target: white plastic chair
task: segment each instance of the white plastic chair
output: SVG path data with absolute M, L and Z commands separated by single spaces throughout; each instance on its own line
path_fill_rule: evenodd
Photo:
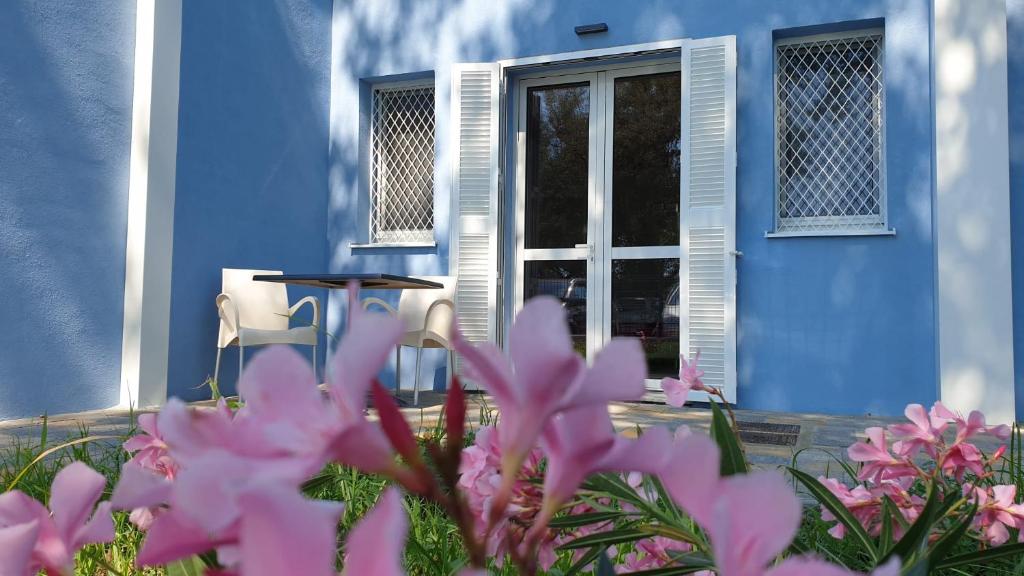
M 419 278 L 444 284 L 442 289 L 407 289 L 402 292 L 397 310 L 382 299 L 373 297 L 364 299 L 361 304 L 365 310 L 374 304 L 380 306 L 404 322 L 406 330 L 397 348 L 396 381 L 396 388 L 401 391 L 401 350 L 403 346 L 413 347 L 417 349 L 415 378 L 413 399 L 414 405 L 418 405 L 418 399 L 421 353 L 424 348 L 443 348 L 447 350 L 447 373 L 450 387 L 454 363 L 451 332 L 455 313 L 454 299 L 456 283 L 456 278 L 447 276 L 425 276 Z
M 253 275 L 283 275 L 280 271 L 239 269 L 224 268 L 222 272 L 222 293 L 217 296 L 216 302 L 220 323 L 214 380 L 219 383 L 219 373 L 221 354 L 224 348 L 231 345 L 239 345 L 239 374 L 241 374 L 244 360 L 244 348 L 248 346 L 275 344 L 309 345 L 313 347 L 313 372 L 316 379 L 316 351 L 320 312 L 320 304 L 317 298 L 310 296 L 305 297 L 289 307 L 287 287 L 284 283 L 253 281 Z M 291 316 L 306 303 L 313 307 L 312 325 L 290 328 L 289 323 Z

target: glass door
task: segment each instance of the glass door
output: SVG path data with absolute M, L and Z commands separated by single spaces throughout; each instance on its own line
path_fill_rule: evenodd
M 516 309 L 526 300 L 543 294 L 561 299 L 567 314 L 570 329 L 577 351 L 589 356 L 597 344 L 593 304 L 595 227 L 591 216 L 596 208 L 597 117 L 592 112 L 596 99 L 597 74 L 574 74 L 520 81 L 517 145 L 517 258 Z
M 607 67 L 586 73 L 523 79 L 519 81 L 517 127 L 516 307 L 536 295 L 552 295 L 563 302 L 577 350 L 590 356 L 614 336 L 639 338 L 646 354 L 651 387 L 659 386 L 661 377 L 677 375 L 679 350 L 680 174 L 680 76 L 678 58 L 663 63 Z
M 634 337 L 640 341 L 647 359 L 650 388 L 659 388 L 661 377 L 678 375 L 680 343 L 679 323 L 680 207 L 680 74 L 678 62 L 606 72 L 604 77 L 605 109 L 605 143 L 603 165 L 603 201 L 606 207 L 602 224 L 604 232 L 599 274 L 603 282 L 605 295 L 602 334 L 605 341 L 614 337 Z

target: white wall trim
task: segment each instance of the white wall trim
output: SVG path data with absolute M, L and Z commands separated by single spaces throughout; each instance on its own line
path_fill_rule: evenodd
M 616 57 L 652 53 L 675 51 L 680 50 L 684 42 L 683 38 L 646 43 L 635 44 L 553 54 L 502 60 L 498 62 L 502 69 L 528 67 L 549 64 L 563 64 L 571 62 L 597 58 Z
M 932 0 L 934 102 L 936 288 L 939 390 L 942 401 L 957 411 L 982 410 L 992 423 L 1014 421 L 1014 385 L 1009 200 L 1008 103 L 1006 18 L 1005 0 Z
M 177 143 L 182 0 L 138 0 L 137 5 L 129 194 L 125 273 L 123 337 L 119 407 L 160 405 L 166 400 L 170 312 L 171 272 Z

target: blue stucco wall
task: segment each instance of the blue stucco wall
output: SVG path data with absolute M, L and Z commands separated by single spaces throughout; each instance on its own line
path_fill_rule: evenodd
M 0 288 L 0 419 L 107 407 L 117 403 L 119 389 L 133 76 L 135 3 L 118 0 L 71 2 L 15 0 L 0 3 Z
M 1024 419 L 1024 0 L 1007 0 L 1008 85 L 1009 125 L 1011 234 L 1012 261 L 1015 387 L 1016 412 L 1018 420 Z
M 218 325 L 214 299 L 220 291 L 221 267 L 280 269 L 293 273 L 322 271 L 326 265 L 327 170 L 331 0 L 277 0 L 257 3 L 236 0 L 212 2 L 188 1 L 183 3 L 180 99 L 168 385 L 169 395 L 188 399 L 209 398 L 209 390 L 195 388 L 213 373 Z M 233 392 L 237 374 L 237 347 L 225 352 L 220 379 L 225 392 Z M 312 292 L 324 299 L 323 293 L 289 289 L 292 301 Z
M 331 271 L 385 271 L 417 275 L 448 272 L 449 140 L 449 70 L 453 62 L 478 62 L 679 38 L 736 35 L 738 44 L 738 248 L 745 252 L 738 269 L 739 404 L 747 408 L 842 413 L 898 414 L 908 402 L 930 403 L 937 398 L 932 207 L 929 0 L 841 0 L 826 2 L 787 0 L 718 0 L 611 2 L 537 0 L 423 3 L 410 0 L 368 0 L 340 3 L 335 7 L 328 237 Z M 886 31 L 886 158 L 889 220 L 896 237 L 765 239 L 764 232 L 772 228 L 773 199 L 772 52 L 773 30 L 877 18 L 884 19 Z M 365 240 L 361 223 L 360 126 L 365 127 L 365 78 L 434 70 L 438 94 L 438 157 L 435 194 L 437 248 L 357 250 L 348 245 Z M 574 35 L 573 25 L 606 21 L 609 33 L 581 38 Z M 331 306 L 329 329 L 339 327 L 344 306 L 336 299 Z

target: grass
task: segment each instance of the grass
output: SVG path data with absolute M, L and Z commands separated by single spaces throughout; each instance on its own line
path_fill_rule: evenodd
M 48 502 L 49 488 L 56 473 L 71 461 L 79 459 L 108 478 L 106 499 L 128 455 L 119 447 L 124 439 L 135 431 L 130 429 L 123 437 L 90 436 L 89 430 L 81 427 L 73 436 L 54 442 L 49 437 L 45 420 L 37 438 L 14 440 L 10 445 L 0 448 L 0 482 L 4 489 L 14 486 L 44 503 Z M 405 500 L 410 519 L 410 530 L 405 552 L 405 565 L 411 575 L 447 575 L 457 573 L 466 561 L 457 530 L 438 507 L 417 497 L 407 496 Z M 346 505 L 339 532 L 339 545 L 350 529 L 375 503 L 387 485 L 386 480 L 331 463 L 303 488 L 310 498 L 343 501 Z M 145 536 L 127 521 L 127 513 L 117 513 L 114 518 L 117 531 L 116 540 L 113 544 L 89 546 L 79 553 L 76 574 L 87 575 L 169 574 L 164 568 L 139 570 L 134 567 L 134 558 Z M 849 540 L 836 540 L 826 533 L 832 524 L 821 521 L 817 508 L 807 508 L 792 552 L 809 552 L 852 569 L 867 570 L 869 562 Z M 1024 479 L 1020 430 L 1014 436 L 998 481 L 1021 484 Z M 990 574 L 997 575 L 1024 574 L 1024 561 L 1007 560 L 984 566 L 947 570 L 944 575 Z M 568 554 L 564 552 L 550 574 L 564 575 L 572 565 Z M 484 406 L 477 416 L 481 424 L 491 423 L 492 412 Z M 516 573 L 510 565 L 492 568 L 492 574 L 512 575 Z M 433 428 L 420 431 L 425 436 L 438 436 L 444 430 Z M 620 557 L 630 550 L 630 545 L 619 545 L 618 553 Z M 969 552 L 971 544 L 967 543 L 960 552 Z M 339 548 L 339 565 L 342 560 Z

